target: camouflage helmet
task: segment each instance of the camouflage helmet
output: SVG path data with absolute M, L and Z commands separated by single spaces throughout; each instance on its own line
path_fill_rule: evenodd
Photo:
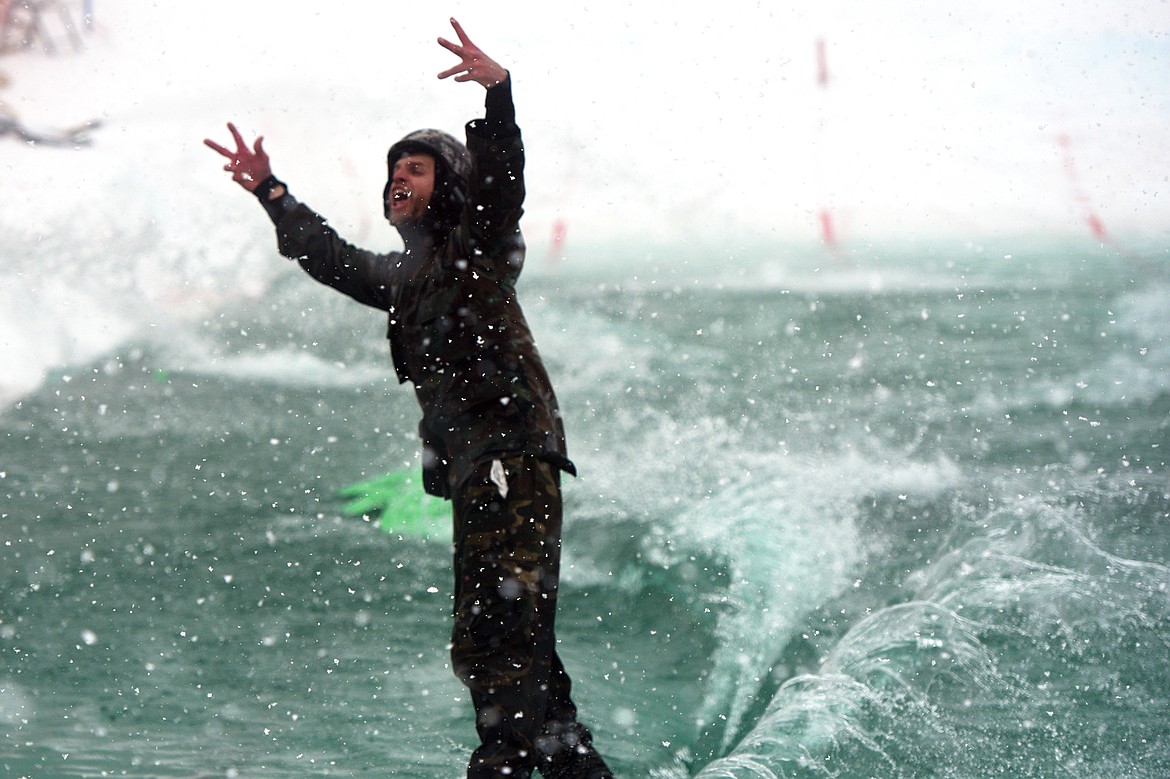
M 410 133 L 391 146 L 387 154 L 388 179 L 384 194 L 384 209 L 389 219 L 389 195 L 394 165 L 403 156 L 420 153 L 432 156 L 436 161 L 436 179 L 431 201 L 431 207 L 440 223 L 454 223 L 466 199 L 472 167 L 470 154 L 466 146 L 452 135 L 437 129 L 422 129 Z

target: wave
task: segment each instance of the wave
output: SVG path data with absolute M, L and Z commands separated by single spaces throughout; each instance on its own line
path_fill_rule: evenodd
M 983 776 L 1005 768 L 1025 775 L 1032 744 L 1066 754 L 1065 767 L 1075 775 L 1098 775 L 1097 756 L 1082 747 L 1083 729 L 1106 708 L 1123 708 L 1134 721 L 1161 721 L 1162 709 L 1153 688 L 1146 699 L 1134 689 L 1135 677 L 1159 676 L 1145 667 L 1163 663 L 1170 652 L 1159 632 L 1170 617 L 1165 593 L 1170 587 L 1170 567 L 1107 552 L 1093 536 L 1094 517 L 1083 507 L 1111 505 L 1121 499 L 1115 489 L 1071 491 L 1073 499 L 1012 498 L 979 507 L 951 492 L 933 506 L 969 533 L 967 539 L 952 537 L 936 559 L 900 578 L 891 568 L 884 575 L 898 579 L 899 601 L 876 609 L 821 646 L 824 654 L 813 671 L 787 678 L 734 748 L 699 771 L 699 779 L 825 775 L 919 775 L 961 755 L 955 776 Z M 1155 776 L 1165 762 L 1152 744 L 1133 752 L 1126 775 Z M 1011 495 L 1018 484 L 998 484 L 998 496 Z M 1116 754 L 1107 750 L 1099 759 L 1115 762 Z M 826 603 L 826 612 L 842 605 L 840 600 Z M 1148 647 L 1135 657 L 1133 646 Z
M 236 228 L 216 229 L 200 224 L 204 218 L 168 204 L 165 193 L 113 177 L 107 184 L 113 190 L 131 188 L 137 196 L 119 203 L 66 199 L 60 203 L 24 203 L 25 209 L 39 218 L 24 222 L 19 210 L 0 221 L 10 253 L 6 260 L 8 280 L 0 297 L 0 321 L 7 336 L 0 345 L 0 365 L 7 366 L 0 378 L 0 402 L 8 403 L 36 389 L 52 369 L 88 363 L 133 340 L 164 342 L 183 338 L 204 318 L 236 302 L 260 300 L 278 269 L 254 238 L 242 236 Z M 189 237 L 193 229 L 201 235 L 197 242 Z

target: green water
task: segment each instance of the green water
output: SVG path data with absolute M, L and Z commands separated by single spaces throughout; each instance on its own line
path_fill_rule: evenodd
M 1170 267 L 1157 252 L 1140 258 L 1048 248 L 1011 261 L 963 248 L 931 255 L 883 253 L 838 265 L 792 256 L 712 270 L 666 263 L 635 276 L 618 270 L 529 274 L 521 292 L 566 413 L 571 452 L 583 475 L 566 487 L 568 518 L 559 638 L 583 714 L 620 777 L 1156 777 L 1170 775 L 1170 468 Z M 447 540 L 396 536 L 341 512 L 338 487 L 417 463 L 414 399 L 393 383 L 380 319 L 288 270 L 263 303 L 232 302 L 195 321 L 118 340 L 94 360 L 55 366 L 37 389 L 9 403 L 0 416 L 0 774 L 16 777 L 457 777 L 474 743 L 470 704 L 447 664 L 451 577 Z

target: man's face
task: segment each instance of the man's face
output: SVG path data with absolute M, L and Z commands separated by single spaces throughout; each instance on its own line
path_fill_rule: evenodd
M 389 196 L 389 207 L 390 221 L 392 225 L 408 224 L 416 222 L 424 216 L 433 194 L 435 183 L 435 159 L 429 154 L 410 154 L 400 158 L 394 163 Z

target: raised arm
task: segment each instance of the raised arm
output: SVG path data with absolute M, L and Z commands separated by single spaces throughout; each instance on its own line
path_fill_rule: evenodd
M 234 124 L 227 123 L 237 149 L 233 151 L 209 139 L 205 139 L 206 145 L 229 160 L 223 169 L 233 174 L 232 179 L 258 198 L 276 226 L 279 251 L 286 257 L 296 260 L 312 277 L 365 304 L 385 311 L 388 304 L 389 285 L 394 272 L 394 263 L 384 262 L 380 255 L 354 246 L 340 237 L 321 216 L 297 201 L 273 175 L 268 156 L 262 146 L 262 137 L 258 137 L 250 149 Z
M 471 41 L 457 20 L 452 18 L 451 23 L 461 43 L 456 44 L 440 37 L 438 43 L 461 58 L 461 63 L 438 74 L 438 78 L 445 79 L 454 75 L 457 82 L 473 81 L 487 88 L 493 87 L 508 79 L 508 71 L 489 57 Z
M 250 150 L 235 125 L 229 122 L 227 126 L 237 147 L 234 152 L 210 139 L 203 140 L 206 145 L 228 159 L 228 163 L 224 166 L 224 170 L 232 173 L 232 179 L 250 192 L 254 192 L 261 182 L 272 176 L 272 172 L 268 156 L 262 147 L 263 136 L 258 136 Z
M 456 20 L 452 18 L 451 23 L 459 37 L 459 45 L 440 38 L 440 45 L 460 57 L 461 63 L 438 74 L 440 79 L 455 76 L 456 81 L 472 81 L 486 88 L 484 118 L 470 121 L 466 126 L 467 147 L 475 163 L 459 231 L 459 255 L 499 278 L 516 278 L 523 264 L 524 248 L 519 226 L 525 196 L 523 147 L 512 100 L 512 81 L 509 71 L 487 55 L 473 43 Z

